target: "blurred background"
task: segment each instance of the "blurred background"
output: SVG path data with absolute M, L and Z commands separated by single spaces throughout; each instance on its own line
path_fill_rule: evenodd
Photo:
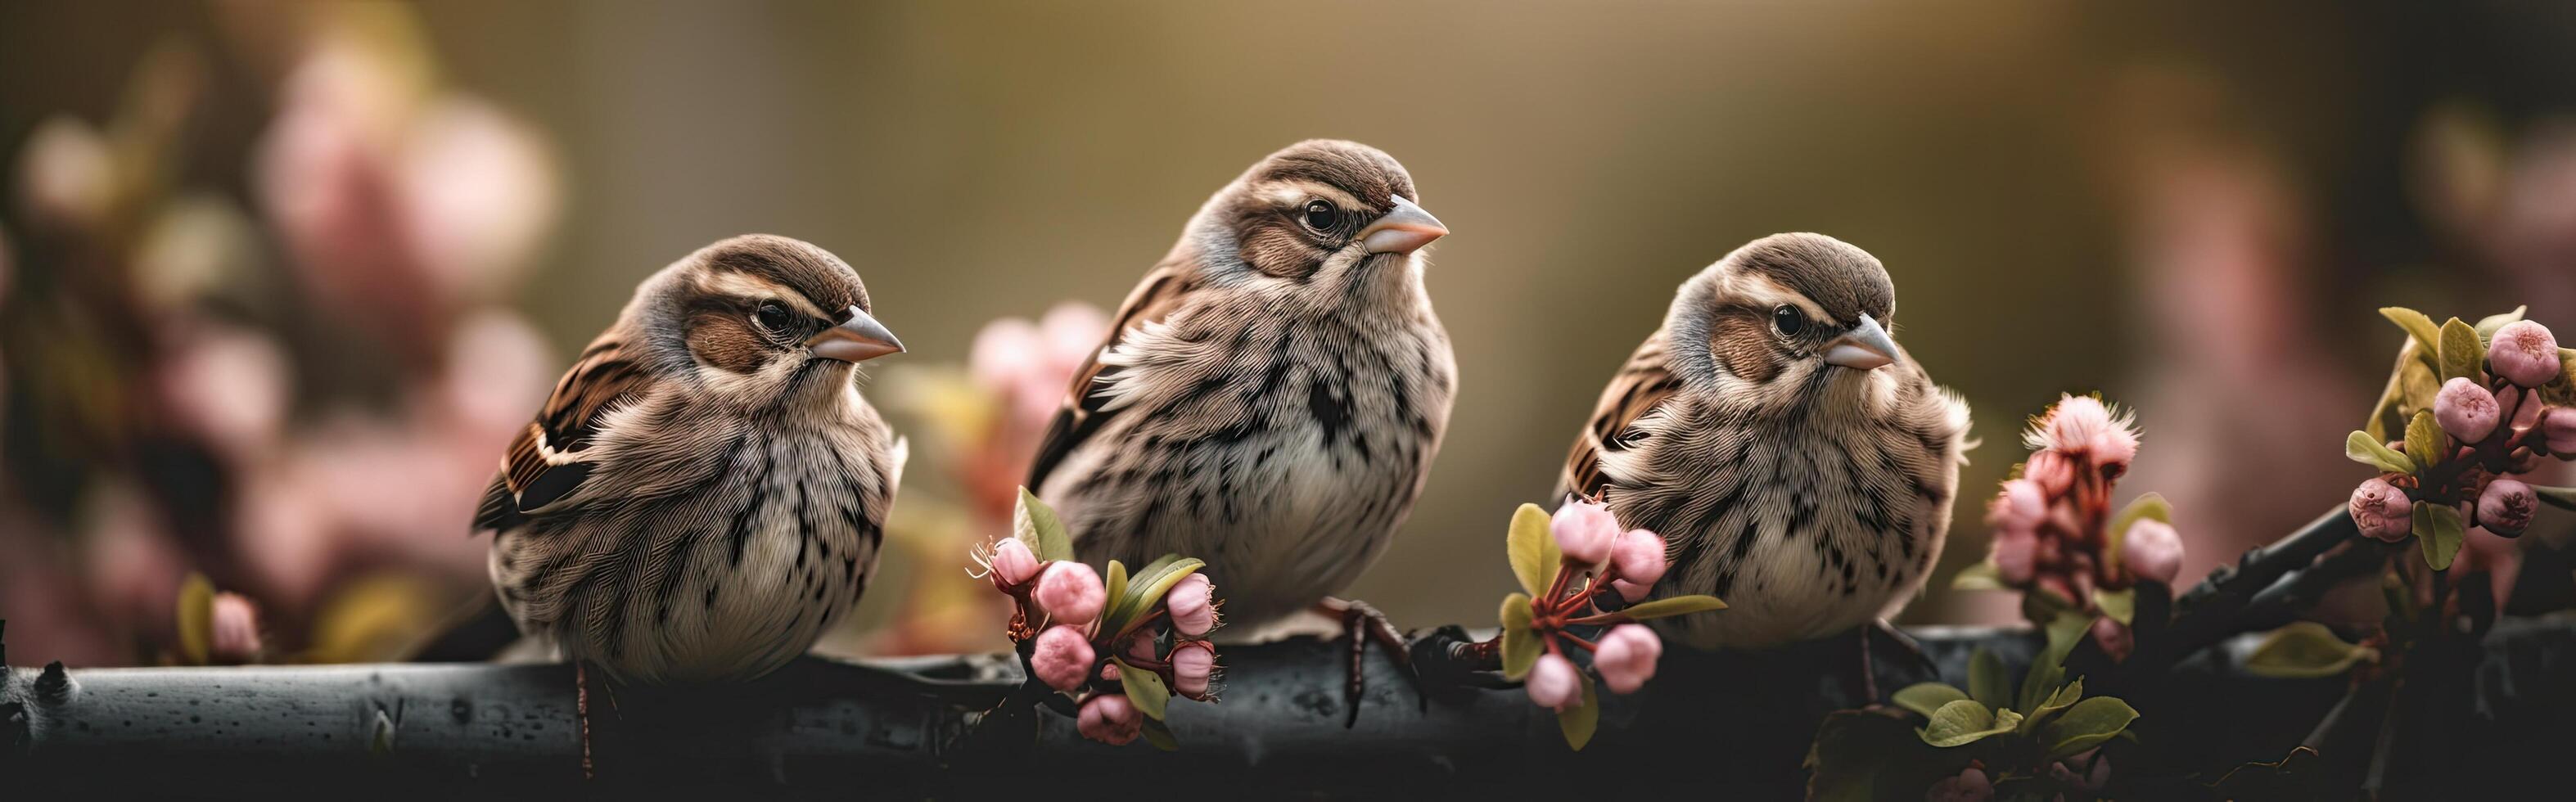
M 883 583 L 825 652 L 875 654 L 1000 648 L 1002 611 L 964 572 L 969 545 L 1000 533 L 1035 435 L 1104 319 L 1207 195 L 1262 155 L 1303 137 L 1357 138 L 1397 155 L 1454 234 L 1434 247 L 1428 286 L 1456 344 L 1462 387 L 1444 451 L 1406 531 L 1354 591 L 1408 626 L 1487 622 L 1509 580 L 1500 535 L 1515 504 L 1545 501 L 1567 447 L 1614 367 L 1658 322 L 1675 284 L 1745 240 L 1784 229 L 1828 232 L 1877 253 L 1897 281 L 1899 341 L 1975 407 L 1978 437 L 1943 567 L 1909 622 L 2003 621 L 2011 603 L 1940 589 L 1986 549 L 1981 502 L 2021 455 L 2018 428 L 2060 393 L 2097 391 L 2139 409 L 2146 445 L 2122 496 L 2155 489 L 2172 499 L 2192 553 L 2186 580 L 2341 503 L 2360 472 L 2338 453 L 2379 392 L 2401 334 L 2373 312 L 2392 303 L 2471 319 L 2518 305 L 2565 332 L 2576 319 L 2576 6 L 2503 2 L 2075 4 L 1534 2 L 630 3 L 469 1 L 432 3 L 0 3 L 0 616 L 19 655 L 80 665 L 401 659 L 490 595 L 470 512 L 501 451 L 581 345 L 610 322 L 638 279 L 710 240 L 754 230 L 807 238 L 850 261 L 913 351 L 875 368 L 864 390 L 915 439 Z M 2480 565 L 2514 568 L 2542 537 L 2474 548 Z

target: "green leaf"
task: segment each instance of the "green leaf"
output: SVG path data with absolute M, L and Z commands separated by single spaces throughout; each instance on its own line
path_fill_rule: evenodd
M 1558 713 L 1558 721 L 1561 731 L 1570 747 L 1575 751 L 1581 751 L 1589 742 L 1597 730 L 1600 708 L 1593 681 L 1588 675 L 1579 671 L 1576 675 L 1582 688 L 1582 703 L 1577 707 Z
M 1969 694 L 1953 686 L 1936 682 L 1925 682 L 1916 684 L 1900 690 L 1893 695 L 1892 702 L 1899 707 L 1929 717 L 1941 707 L 1951 702 L 1969 699 Z
M 2000 581 L 1999 570 L 1990 560 L 1976 563 L 1966 567 L 1956 574 L 1950 586 L 1951 590 L 2006 590 L 2006 586 Z
M 2135 598 L 2135 590 L 2133 588 L 2114 591 L 2095 589 L 2093 596 L 2094 603 L 2103 615 L 2123 625 L 2130 625 L 2134 616 Z
M 1981 647 L 1973 650 L 1969 667 L 1969 696 L 1986 708 L 2003 708 L 2013 704 L 2013 691 L 2011 679 L 2007 676 L 2000 657 Z
M 2399 307 L 2386 307 L 2379 310 L 2380 314 L 2398 325 L 2428 351 L 2438 348 L 2440 340 L 2439 329 L 2427 315 L 2411 308 Z
M 1130 615 L 1141 615 L 1163 599 L 1174 586 L 1191 574 L 1205 567 L 1205 562 L 1199 559 L 1166 555 L 1139 572 L 1129 587 Z
M 1728 606 L 1716 597 L 1705 595 L 1686 595 L 1650 600 L 1623 609 L 1618 612 L 1632 620 L 1640 621 L 1724 609 Z
M 1176 751 L 1180 748 L 1176 738 L 1165 723 L 1159 719 L 1147 718 L 1142 721 L 1141 733 L 1146 741 L 1161 751 Z
M 1529 595 L 1515 592 L 1506 597 L 1500 610 L 1502 629 L 1501 657 L 1505 679 L 1518 680 L 1526 676 L 1543 650 L 1543 640 L 1530 628 L 1534 616 Z
M 2454 378 L 2470 378 L 2474 380 L 2481 371 L 2485 348 L 2473 326 L 2452 317 L 2444 323 L 2440 333 L 2441 340 L 2438 350 L 2438 361 L 2441 371 L 2439 378 L 2445 381 Z
M 2364 431 L 2354 431 L 2347 437 L 2346 452 L 2347 457 L 2357 462 L 2372 466 L 2384 472 L 2412 474 L 2416 468 L 2411 460 L 2401 453 L 2387 447 L 2377 438 Z
M 2462 544 L 2465 526 L 2461 513 L 2457 508 L 2433 503 L 2417 503 L 2414 507 L 2414 532 L 2417 536 L 2428 566 L 2437 571 L 2448 569 Z
M 1157 673 L 1129 665 L 1121 658 L 1111 658 L 1120 667 L 1120 681 L 1127 697 L 1144 716 L 1153 720 L 1162 720 L 1165 716 L 1171 692 Z
M 2139 716 L 2137 712 L 2123 701 L 2112 697 L 2093 697 L 2077 702 L 2042 728 L 2040 742 L 2046 746 L 2048 760 L 2058 760 L 2084 752 L 2114 738 Z
M 2490 338 L 2504 326 L 2524 319 L 2528 306 L 2518 306 L 2511 311 L 2488 316 L 2474 324 L 2474 332 L 2482 338 Z
M 2083 680 L 2079 678 L 2060 687 L 2035 706 L 2030 714 L 2016 729 L 2026 734 L 2033 732 L 2055 715 L 2074 705 L 2083 697 Z
M 1562 562 L 1561 553 L 1549 530 L 1550 516 L 1536 504 L 1523 504 L 1515 512 L 1508 531 L 1507 554 L 1513 571 L 1525 591 L 1534 598 L 1544 595 L 1551 588 Z
M 1105 585 L 1106 593 L 1105 598 L 1109 600 L 1110 610 L 1114 612 L 1118 607 L 1122 606 L 1127 594 L 1129 579 L 1126 568 L 1120 561 L 1112 559 L 1107 564 L 1107 573 Z
M 2441 430 L 2431 411 L 2418 411 L 2407 427 L 2405 439 L 2406 451 L 2415 464 L 2430 467 L 2448 461 L 2451 450 L 2448 438 Z
M 2406 410 L 2429 410 L 2434 407 L 2441 383 L 2433 367 L 2420 361 L 2410 361 L 2400 368 L 2398 379 Z
M 2576 510 L 2576 487 L 2554 487 L 2534 486 L 2534 490 L 2539 500 L 2543 502 L 2563 509 Z
M 2299 621 L 2277 629 L 2267 635 L 2246 658 L 2243 664 L 2244 669 L 2259 676 L 2283 678 L 2320 678 L 2342 675 L 2358 662 L 2378 659 L 2376 649 L 2345 642 L 2324 625 L 2310 621 Z
M 1989 736 L 2011 731 L 2021 718 L 2007 709 L 2000 715 L 1973 700 L 1956 700 L 1943 705 L 1929 717 L 1929 723 L 1918 732 L 1923 742 L 1934 747 L 1947 748 L 1965 745 Z M 2008 724 L 2003 716 L 2011 716 Z
M 184 581 L 179 593 L 177 605 L 177 628 L 181 653 L 188 663 L 202 665 L 210 661 L 212 622 L 212 606 L 215 590 L 210 580 L 201 574 L 191 573 Z
M 1013 518 L 1014 534 L 1033 549 L 1041 561 L 1073 560 L 1074 556 L 1069 534 L 1054 510 L 1023 486 L 1020 491 Z
M 2047 644 L 2034 658 L 2031 667 L 2022 681 L 2014 708 L 2019 709 L 2035 709 L 2065 680 L 2064 659 L 2087 634 L 2095 616 L 2069 609 L 2056 613 L 2045 628 Z

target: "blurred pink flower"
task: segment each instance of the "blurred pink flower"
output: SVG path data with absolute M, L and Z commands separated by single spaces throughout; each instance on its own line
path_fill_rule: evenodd
M 2123 660 L 2133 651 L 2135 643 L 2133 630 L 2127 625 L 2121 623 L 2106 615 L 2095 619 L 2091 626 L 2091 634 L 2101 646 L 2106 654 L 2115 660 Z
M 92 490 L 80 506 L 80 515 L 86 524 L 76 542 L 81 546 L 86 582 L 95 604 L 112 620 L 137 623 L 156 640 L 167 634 L 181 583 L 188 572 L 189 559 L 168 530 L 157 502 L 125 482 L 107 482 Z
M 1561 712 L 1580 704 L 1582 695 L 1576 667 L 1565 657 L 1553 653 L 1540 656 L 1525 680 L 1525 689 L 1531 699 L 1539 706 Z
M 1983 770 L 1973 767 L 1962 770 L 1959 774 L 1941 779 L 1928 789 L 1925 796 L 1926 802 L 1986 802 L 1994 797 L 1994 789 L 1989 777 Z
M 1085 625 L 1097 618 L 1104 606 L 1105 588 L 1098 572 L 1080 561 L 1052 561 L 1042 572 L 1034 597 L 1055 623 L 1077 626 Z
M 256 607 L 249 599 L 238 594 L 226 592 L 214 596 L 212 607 L 211 655 L 217 663 L 247 663 L 257 661 L 262 650 Z
M 2184 555 L 2184 544 L 2178 533 L 2168 523 L 2150 518 L 2140 518 L 2130 525 L 2122 540 L 2121 561 L 2133 574 L 2170 586 L 2174 582 Z
M 2490 482 L 2482 492 L 2476 504 L 2476 524 L 2494 534 L 2510 537 L 2519 536 L 2530 524 L 2537 505 L 2537 498 L 2534 490 L 2523 482 L 2507 478 L 2499 478 Z
M 1014 587 L 1024 585 L 1035 578 L 1040 568 L 1040 563 L 1031 549 L 1017 537 L 1004 537 L 993 546 L 990 559 L 993 580 L 1001 587 Z
M 154 388 L 170 419 L 189 432 L 201 437 L 223 456 L 243 466 L 262 461 L 279 450 L 294 391 L 293 365 L 282 347 L 265 333 L 207 321 L 180 335 L 156 369 Z
M 1034 433 L 1044 428 L 1063 402 L 1074 375 L 1107 336 L 1108 319 L 1099 309 L 1085 304 L 1070 302 L 1053 307 L 1037 324 L 1021 318 L 1004 318 L 991 321 L 977 334 L 969 358 L 969 372 L 976 382 L 1001 399 L 1008 416 L 1006 428 Z
M 2521 320 L 2506 325 L 2495 332 L 2487 355 L 2489 366 L 2500 377 L 2524 388 L 2537 388 L 2557 380 L 2562 375 L 2562 363 L 2554 335 L 2547 327 L 2535 321 Z
M 452 95 L 435 100 L 419 112 L 403 142 L 394 178 L 401 197 L 397 210 L 416 258 L 442 296 L 468 302 L 505 299 L 518 287 L 553 225 L 558 207 L 554 160 L 539 134 L 496 106 L 477 98 Z
M 1049 627 L 1037 636 L 1031 654 L 1031 671 L 1040 681 L 1060 691 L 1072 692 L 1084 686 L 1097 656 L 1084 633 L 1075 626 L 1057 625 Z
M 1581 565 L 1595 565 L 1608 558 L 1614 542 L 1621 534 L 1621 529 L 1615 516 L 1605 504 L 1572 497 L 1562 505 L 1550 521 L 1550 530 L 1565 559 Z
M 1633 602 L 1642 600 L 1667 570 L 1666 542 L 1661 537 L 1650 531 L 1636 528 L 1621 535 L 1614 549 L 1613 563 L 1619 577 L 1612 585 L 1626 601 Z
M 2089 456 L 2095 464 L 2125 468 L 2134 458 L 2138 447 L 2138 435 L 2134 428 L 2134 415 L 2115 411 L 2096 397 L 2068 395 L 2062 396 L 2025 439 L 2032 448 Z
M 1622 624 L 1603 634 L 1597 644 L 1593 664 L 1610 690 L 1620 694 L 1633 693 L 1655 675 L 1662 652 L 1662 645 L 1658 636 L 1646 627 L 1636 624 Z
M 2056 497 L 2067 493 L 2073 486 L 2078 468 L 2075 460 L 2064 453 L 2046 450 L 2033 452 L 2024 464 L 2022 478 L 2030 481 L 2043 497 Z
M 2548 409 L 2536 423 L 2542 434 L 2544 445 L 2550 453 L 2562 457 L 2576 457 L 2576 408 L 2560 407 Z
M 1141 734 L 1142 715 L 1124 695 L 1112 693 L 1095 694 L 1082 705 L 1077 718 L 1077 729 L 1086 738 L 1115 746 L 1131 743 Z
M 1174 675 L 1174 692 L 1191 699 L 1204 700 L 1208 695 L 1214 668 L 1214 651 L 1212 646 L 1205 641 L 1185 641 L 1175 647 L 1171 659 Z
M 2034 580 L 2038 563 L 2040 540 L 2036 531 L 2029 529 L 1997 529 L 1993 534 L 1991 560 L 1996 565 L 1999 579 L 2007 585 L 2022 586 Z
M 2464 445 L 2480 443 L 2493 433 L 2500 419 L 2500 408 L 2495 397 L 2479 384 L 2465 377 L 2454 377 L 2444 384 L 2437 395 L 2434 409 L 2436 421 L 2444 431 Z
M 2039 483 L 2026 478 L 2006 481 L 2002 484 L 1997 495 L 1989 504 L 1987 523 L 2000 531 L 2035 531 L 2047 513 L 2047 496 Z
M 2349 513 L 2362 534 L 2389 542 L 2396 542 L 2412 534 L 2412 503 L 2408 496 L 2383 478 L 2375 477 L 2361 483 L 2354 491 L 2348 505 Z
M 1204 636 L 1214 627 L 1217 621 L 1212 582 L 1202 573 L 1192 573 L 1174 585 L 1167 595 L 1166 604 L 1176 631 L 1183 635 L 1194 637 Z

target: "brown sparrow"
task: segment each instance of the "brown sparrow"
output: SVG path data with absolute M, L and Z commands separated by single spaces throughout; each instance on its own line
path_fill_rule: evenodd
M 1118 312 L 1109 337 L 1077 377 L 1034 462 L 1029 486 L 1061 513 L 1081 558 L 1096 565 L 1115 559 L 1136 566 L 1168 552 L 1204 559 L 1232 623 L 1254 626 L 1319 606 L 1342 616 L 1357 649 L 1362 631 L 1390 641 L 1394 632 L 1362 604 L 1332 600 L 1383 552 L 1415 500 L 1446 425 L 1456 379 L 1451 347 L 1424 290 L 1421 249 L 1448 231 L 1418 204 L 1419 194 L 1406 169 L 1378 149 L 1347 141 L 1311 139 L 1268 156 L 1210 198 Z
M 1724 613 L 1671 619 L 1672 634 L 1697 647 L 1756 648 L 1834 633 L 1890 616 L 1917 595 L 1942 549 L 1969 425 L 1968 407 L 1956 394 L 1936 386 L 1890 337 L 1893 287 L 1879 260 L 1858 248 L 1825 235 L 1796 233 L 1769 236 L 1744 245 L 1682 284 L 1660 329 L 1646 339 L 1606 388 L 1590 424 L 1577 439 L 1562 481 L 1567 491 L 1603 497 L 1625 526 L 1653 530 L 1672 542 L 1671 567 L 1656 592 L 1716 595 L 1730 605 Z

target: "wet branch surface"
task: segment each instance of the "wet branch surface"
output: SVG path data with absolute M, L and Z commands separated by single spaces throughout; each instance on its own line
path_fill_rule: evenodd
M 1374 652 L 1358 727 L 1342 727 L 1340 644 L 1304 639 L 1226 649 L 1227 680 L 1222 705 L 1173 704 L 1170 722 L 1183 748 L 1167 754 L 1140 743 L 1115 749 L 1078 739 L 1071 721 L 1051 712 L 982 717 L 1020 685 L 1016 663 L 996 655 L 853 662 L 807 659 L 752 685 L 682 690 L 618 689 L 612 703 L 594 695 L 598 779 L 580 780 L 572 673 L 569 667 L 417 664 L 315 667 L 12 669 L 0 694 L 0 773 L 8 786 L 84 794 L 254 795 L 285 798 L 607 795 L 663 799 L 710 793 L 780 796 L 992 796 L 1081 781 L 1097 788 L 1227 788 L 1235 796 L 1529 793 L 1554 786 L 1591 787 L 1605 775 L 1747 798 L 1795 797 L 1805 748 L 1822 714 L 1849 705 L 1859 640 L 1848 635 L 1761 654 L 1674 654 L 1645 693 L 1607 699 L 1601 734 L 1583 754 L 1568 752 L 1553 721 L 1516 689 L 1471 687 L 1433 676 L 1427 713 L 1390 660 Z M 2510 779 L 2550 772 L 2576 742 L 2575 730 L 2553 724 L 2576 715 L 2576 621 L 2560 618 L 2501 621 L 2471 656 L 2463 720 L 2444 733 L 2473 764 L 2456 769 Z M 2233 669 L 2253 643 L 2242 636 L 2174 664 L 2190 698 L 2146 711 L 2183 739 L 2176 757 L 2209 766 L 2276 757 L 2303 740 L 2346 691 L 2344 679 L 2268 680 Z M 1886 641 L 1873 645 L 1885 689 L 1938 675 L 1962 685 L 1972 648 L 1995 650 L 2017 675 L 2040 646 L 2037 635 L 2017 629 L 1914 629 L 1923 661 Z M 1416 654 L 1448 648 L 1436 640 L 1416 644 Z

